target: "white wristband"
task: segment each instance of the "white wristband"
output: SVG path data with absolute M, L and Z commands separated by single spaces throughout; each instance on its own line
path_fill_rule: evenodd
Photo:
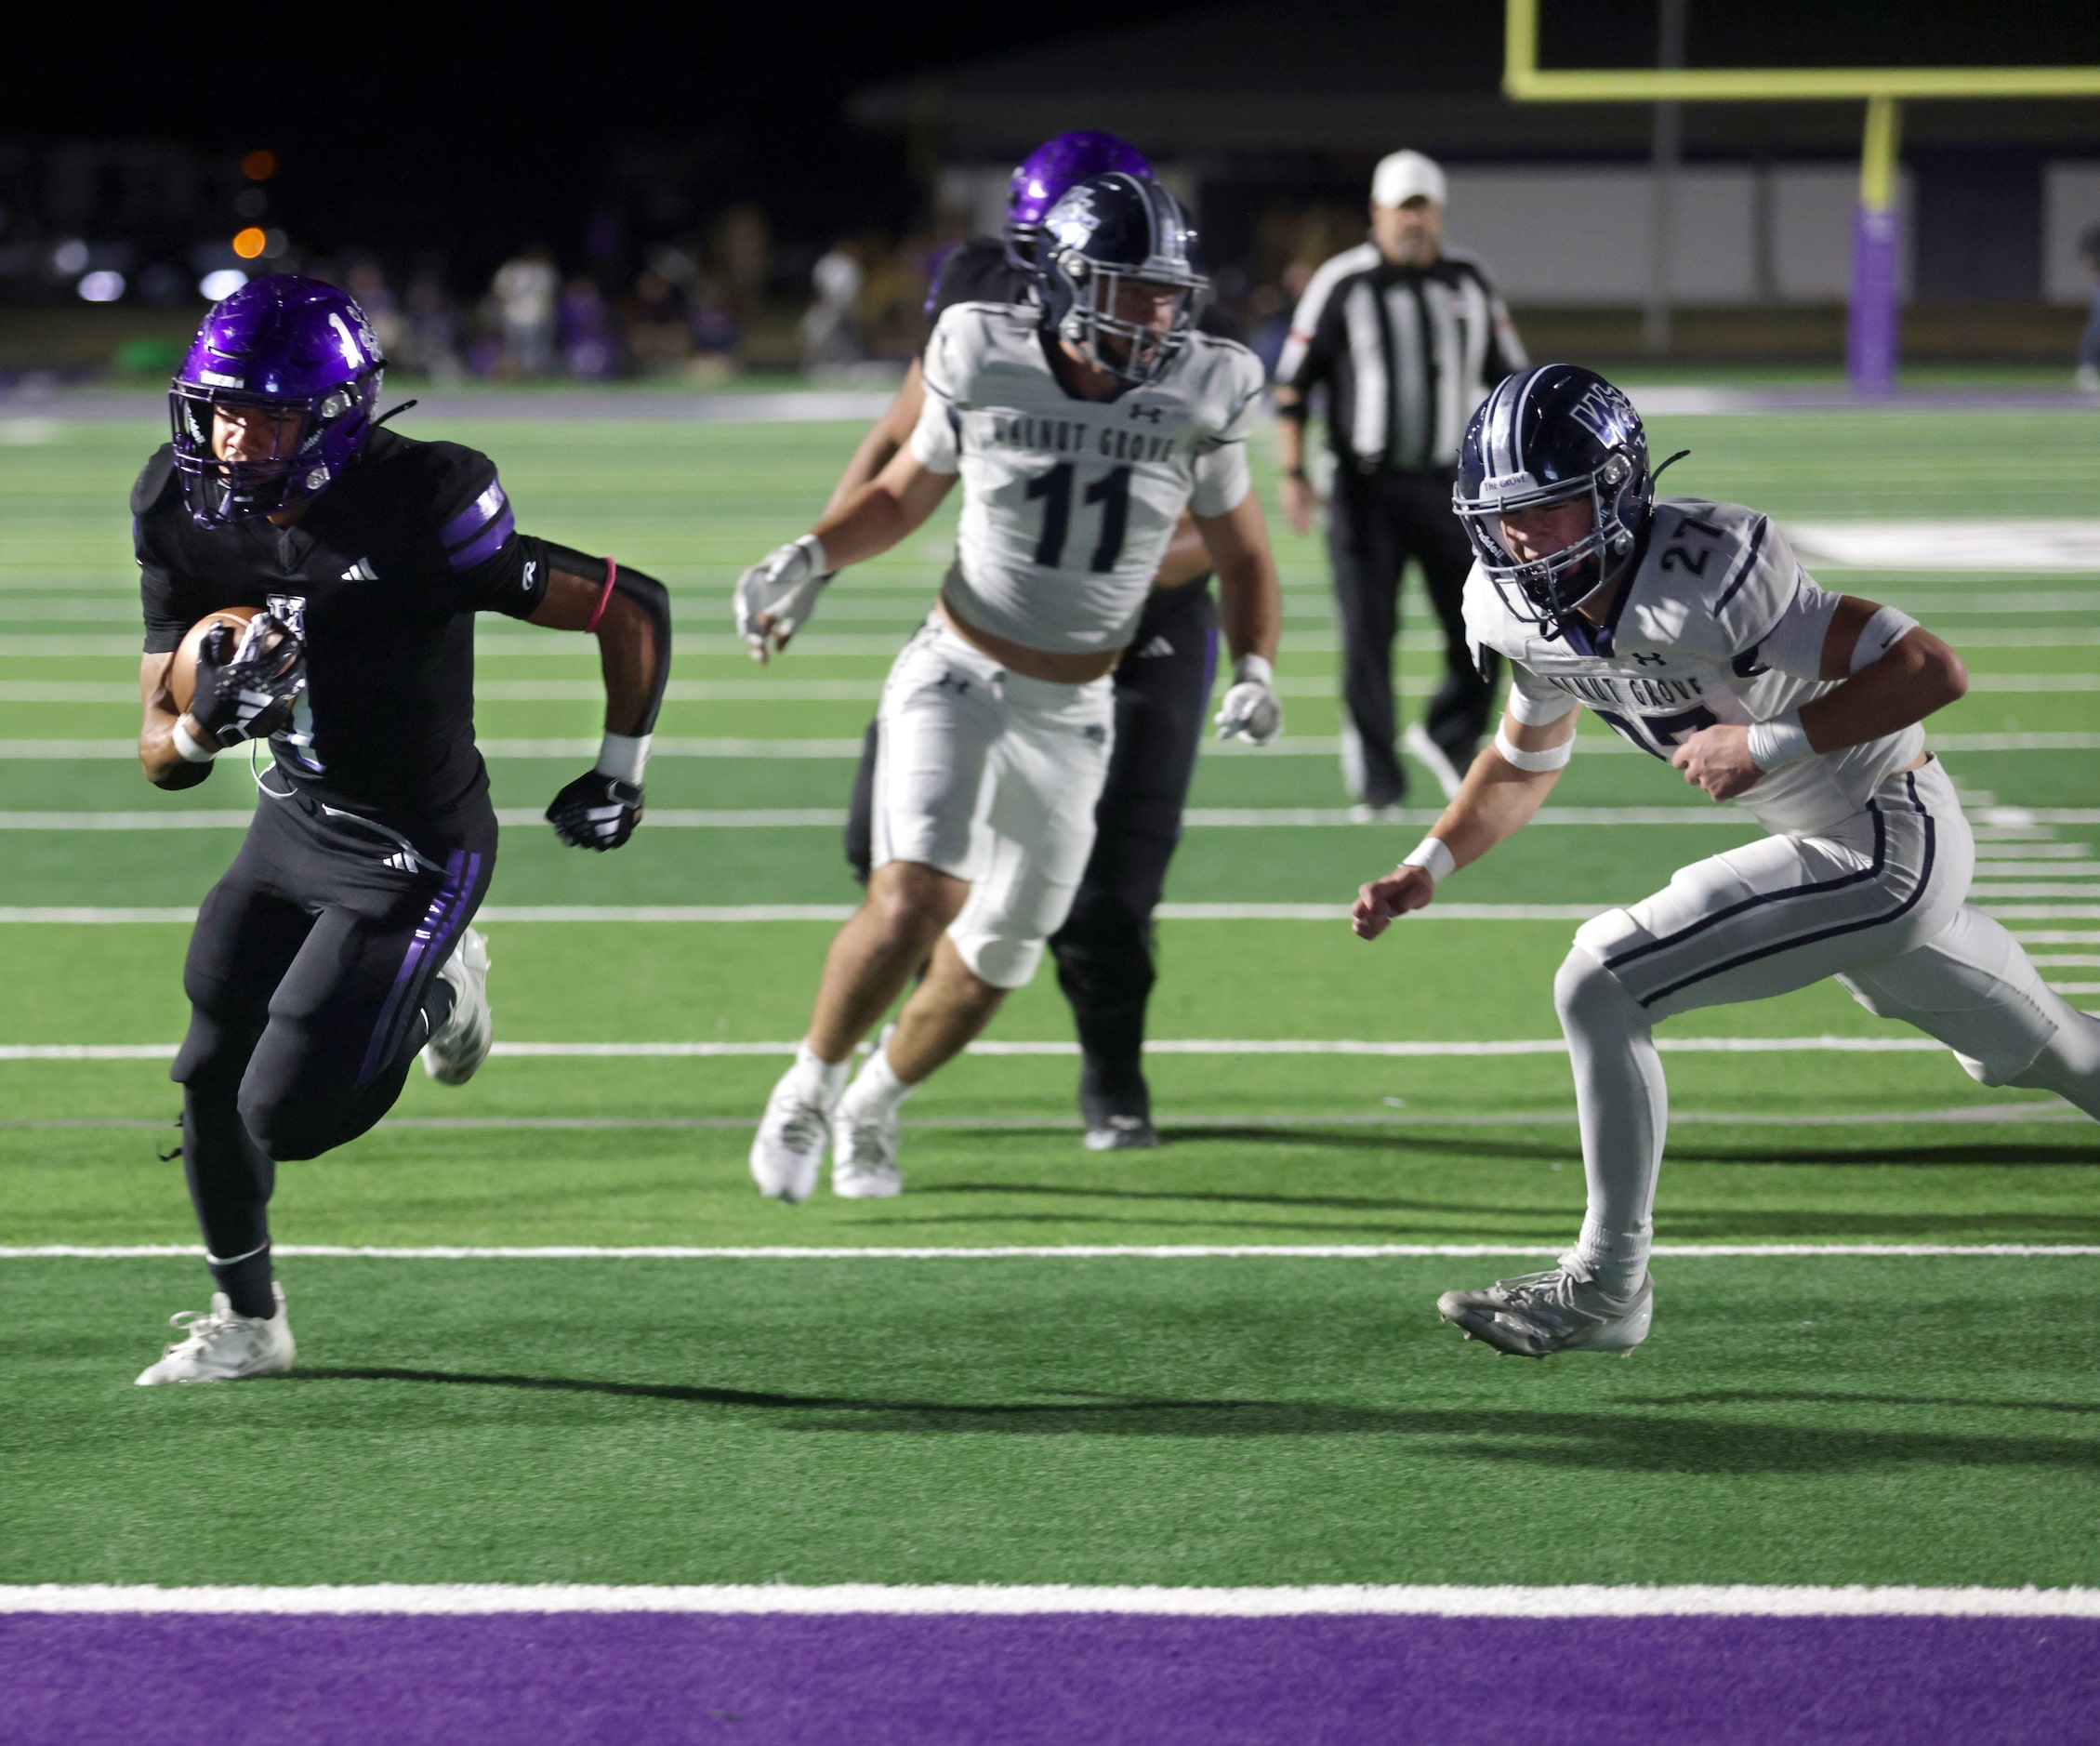
M 200 742 L 192 735 L 185 725 L 187 716 L 178 717 L 172 731 L 172 742 L 179 755 L 185 761 L 195 763 L 209 763 L 216 758 L 218 748 Z
M 1273 665 L 1260 654 L 1248 653 L 1239 656 L 1234 661 L 1233 675 L 1235 683 L 1257 683 L 1273 692 L 1275 683 Z
M 1884 605 L 1880 607 L 1861 629 L 1850 658 L 1849 672 L 1855 674 L 1883 656 L 1909 631 L 1919 628 L 1918 621 L 1893 606 Z
M 1798 762 L 1815 755 L 1801 721 L 1799 710 L 1795 708 L 1769 721 L 1757 722 L 1750 726 L 1747 738 L 1749 755 L 1758 769 L 1767 774 Z
M 1536 773 L 1559 770 L 1571 761 L 1575 744 L 1573 736 L 1558 746 L 1537 751 L 1520 749 L 1508 736 L 1506 728 L 1499 728 L 1494 743 L 1495 748 L 1506 762 L 1522 771 Z
M 812 533 L 799 537 L 794 544 L 806 551 L 812 565 L 813 573 L 818 577 L 827 578 L 832 573 L 832 567 L 821 541 L 815 534 Z
M 1431 835 L 1425 838 L 1399 865 L 1419 867 L 1427 872 L 1433 885 L 1438 884 L 1456 869 L 1455 856 L 1442 840 Z
M 601 750 L 595 765 L 596 772 L 609 777 L 640 786 L 653 735 L 627 736 L 608 732 L 602 735 Z

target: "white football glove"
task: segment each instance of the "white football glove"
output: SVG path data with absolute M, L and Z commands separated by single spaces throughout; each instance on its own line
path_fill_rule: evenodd
M 1234 683 L 1225 695 L 1215 721 L 1219 739 L 1240 737 L 1260 747 L 1269 745 L 1280 734 L 1283 725 L 1283 708 L 1274 689 L 1274 671 L 1267 658 L 1249 653 L 1234 662 Z
M 822 543 L 812 534 L 781 547 L 743 573 L 734 590 L 734 613 L 737 630 L 749 646 L 754 659 L 763 663 L 782 649 L 811 615 L 819 592 L 831 576 Z

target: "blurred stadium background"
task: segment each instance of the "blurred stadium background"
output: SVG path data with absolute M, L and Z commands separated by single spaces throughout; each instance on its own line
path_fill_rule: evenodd
M 1902 604 L 1956 644 L 1976 682 L 1932 728 L 1979 827 L 1978 893 L 2074 1000 L 2100 992 L 2100 410 L 2072 378 L 2093 285 L 2080 241 L 2100 220 L 2100 98 L 1905 102 L 1896 194 L 1903 368 L 1894 396 L 1856 398 L 1844 378 L 1862 103 L 1529 104 L 1504 99 L 1501 9 L 1456 0 L 1309 6 L 1124 6 L 1112 17 L 775 6 L 733 19 L 635 8 L 551 35 L 436 11 L 337 45 L 334 15 L 276 13 L 239 46 L 178 15 L 44 14 L 0 125 L 0 1207 L 14 1354 L 0 1379 L 0 1584 L 111 1584 L 244 1583 L 1882 1584 L 2094 1591 L 2100 1300 L 2092 1131 L 2051 1100 L 1975 1087 L 1937 1050 L 1823 987 L 1666 1029 L 1677 1123 L 1658 1208 L 1664 1316 L 1633 1364 L 1499 1366 L 1432 1324 L 1433 1293 L 1564 1240 L 1583 1195 L 1549 983 L 1575 920 L 1750 832 L 1593 727 L 1544 819 L 1376 954 L 1347 938 L 1338 907 L 1433 816 L 1424 781 L 1399 832 L 1350 825 L 1336 763 L 1335 632 L 1324 551 L 1279 525 L 1289 735 L 1274 755 L 1207 748 L 1168 893 L 1153 1074 L 1167 1145 L 1103 1158 L 1078 1149 L 1069 1015 L 1046 975 L 909 1108 L 904 1198 L 781 1209 L 750 1192 L 743 1150 L 851 883 L 837 841 L 854 751 L 887 664 L 946 564 L 949 518 L 839 584 L 786 664 L 759 673 L 729 633 L 727 592 L 741 565 L 806 525 L 920 336 L 918 303 L 942 247 L 991 225 L 1011 160 L 1059 128 L 1104 126 L 1141 143 L 1198 211 L 1223 298 L 1272 351 L 1304 271 L 1359 235 L 1370 165 L 1410 144 L 1450 168 L 1450 235 L 1497 272 L 1529 346 L 1625 374 L 1682 488 L 1771 510 L 1828 584 Z M 536 813 L 599 728 L 591 653 L 501 620 L 481 628 L 478 716 L 506 834 L 490 910 L 498 1053 L 465 1095 L 414 1080 L 395 1117 L 351 1148 L 285 1171 L 276 1213 L 302 1347 L 295 1377 L 235 1390 L 132 1390 L 166 1310 L 196 1290 L 191 1216 L 166 1144 L 187 915 L 232 852 L 251 801 L 243 770 L 162 796 L 134 765 L 138 615 L 125 493 L 165 426 L 164 382 L 215 284 L 288 269 L 337 278 L 380 316 L 411 433 L 488 449 L 532 530 L 641 563 L 673 587 L 680 648 L 641 837 L 617 857 L 561 852 Z M 14 1739 L 348 1739 L 340 1716 L 385 1713 L 388 1739 L 684 1739 L 748 1717 L 751 1738 L 971 1739 L 1576 1739 L 1711 1720 L 1706 1738 L 2077 1739 L 2099 1703 L 2093 1620 L 1816 1622 L 1620 1620 L 1569 1636 L 1580 1677 L 1515 1679 L 1506 1635 L 1406 1636 L 1389 1620 L 1287 1637 L 1030 1636 L 735 1638 L 720 1620 L 480 1638 L 456 1619 L 339 1639 L 251 1619 L 243 1653 L 290 1669 L 244 1713 L 139 1670 L 192 1665 L 194 1638 L 46 1631 L 22 1587 L 0 1591 Z M 1687 66 L 2100 65 L 2100 12 L 2064 6 L 1929 4 L 1548 0 L 1541 63 L 1594 67 Z M 826 1260 L 612 1259 L 589 1246 L 842 1250 Z M 1413 587 L 1397 687 L 1419 701 L 1440 662 Z M 1144 1260 L 1010 1253 L 1072 1244 L 1137 1248 Z M 427 1257 L 528 1245 L 568 1258 Z

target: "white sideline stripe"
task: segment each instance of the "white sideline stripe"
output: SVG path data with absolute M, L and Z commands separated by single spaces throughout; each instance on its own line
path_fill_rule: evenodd
M 1157 1055 L 1223 1056 L 1355 1056 L 1387 1058 L 1491 1057 L 1565 1053 L 1565 1038 L 1473 1041 L 1325 1039 L 1147 1039 L 1146 1052 Z M 495 1041 L 491 1053 L 508 1058 L 694 1058 L 792 1057 L 799 1047 L 797 1041 Z M 1774 1052 L 1934 1052 L 1947 1046 L 1928 1037 L 1825 1037 L 1792 1038 L 1658 1038 L 1654 1046 L 1665 1052 L 1769 1053 Z M 165 1060 L 175 1056 L 179 1044 L 0 1044 L 0 1061 Z M 1076 1057 L 1080 1052 L 1078 1042 L 1059 1040 L 981 1040 L 968 1044 L 966 1053 L 990 1057 Z
M 1804 562 L 1832 567 L 1939 572 L 2088 573 L 2100 570 L 2100 520 L 2064 518 L 1966 518 L 1944 520 L 1874 520 L 1787 522 L 1784 531 Z
M 1154 1615 L 1216 1618 L 1267 1618 L 1314 1615 L 1546 1618 L 1893 1616 L 1896 1617 L 2100 1618 L 2100 1588 L 1928 1588 L 1912 1586 L 1637 1585 L 1492 1586 L 1364 1585 L 1215 1588 L 1161 1586 L 777 1584 L 657 1586 L 481 1584 L 178 1587 L 58 1584 L 0 1587 L 0 1613 L 96 1614 L 455 1615 L 590 1613 L 665 1613 L 737 1615 Z
M 485 923 L 697 923 L 841 922 L 854 913 L 852 905 L 636 906 L 484 906 L 476 918 Z M 197 911 L 189 906 L 0 906 L 0 924 L 192 924 Z M 1155 911 L 1160 919 L 1201 921 L 1275 920 L 1337 922 L 1348 920 L 1348 907 L 1338 905 L 1165 903 Z M 1619 905 L 1514 905 L 1437 903 L 1405 919 L 1409 926 L 1427 920 L 1505 921 L 1519 920 L 1585 920 Z M 2100 920 L 2100 904 L 1993 904 L 1983 906 L 2000 920 Z M 2051 894 L 2049 890 L 2013 885 L 2005 893 L 2028 897 Z
M 1303 1260 L 1466 1259 L 1553 1257 L 1561 1248 L 1491 1241 L 1483 1243 L 1346 1245 L 1090 1245 L 928 1248 L 880 1247 L 514 1246 L 376 1246 L 272 1244 L 272 1254 L 284 1258 L 432 1261 L 479 1260 L 874 1261 L 1299 1259 Z M 1652 1255 L 1671 1260 L 1795 1258 L 1898 1259 L 2100 1258 L 2100 1244 L 1895 1244 L 1794 1242 L 1654 1246 Z M 202 1258 L 200 1245 L 138 1244 L 0 1246 L 0 1261 L 50 1259 L 108 1260 Z

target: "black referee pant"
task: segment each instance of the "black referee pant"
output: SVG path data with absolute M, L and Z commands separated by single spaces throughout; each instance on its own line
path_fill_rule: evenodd
M 1405 794 L 1407 780 L 1397 755 L 1392 657 L 1398 627 L 1399 585 L 1408 558 L 1419 561 L 1445 639 L 1446 673 L 1423 720 L 1429 736 L 1461 773 L 1487 733 L 1500 656 L 1488 655 L 1486 673 L 1475 668 L 1464 628 L 1461 595 L 1474 555 L 1451 505 L 1453 470 L 1360 471 L 1339 469 L 1328 509 L 1328 547 L 1341 629 L 1344 706 L 1361 752 L 1361 800 L 1371 805 L 1393 805 Z

